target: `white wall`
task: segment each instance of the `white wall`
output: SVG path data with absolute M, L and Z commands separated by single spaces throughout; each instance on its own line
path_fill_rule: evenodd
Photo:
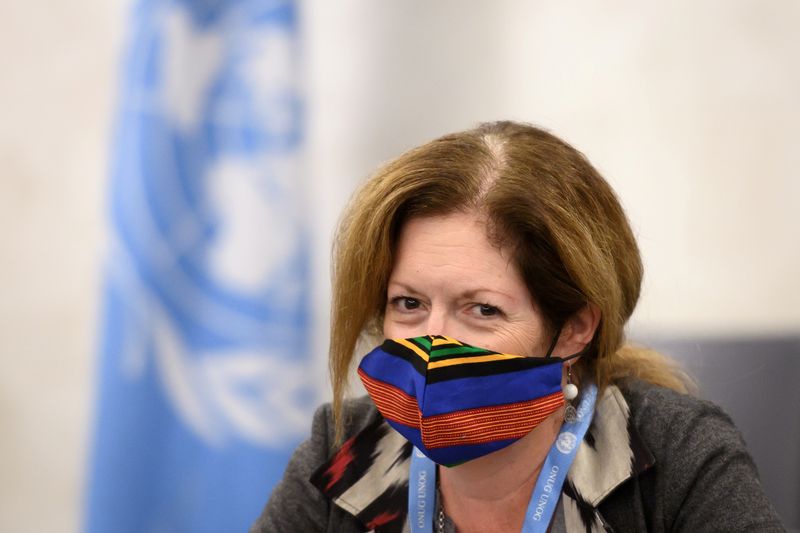
M 93 375 L 99 261 L 102 256 L 103 202 L 108 134 L 123 5 L 121 1 L 83 0 L 76 2 L 29 1 L 0 3 L 0 166 L 0 390 L 0 532 L 76 531 L 81 500 Z
M 800 135 L 800 39 L 796 30 L 800 17 L 800 4 L 795 2 L 721 1 L 691 2 L 520 2 L 513 0 L 466 4 L 457 1 L 372 3 L 353 1 L 343 3 L 309 2 L 307 8 L 313 161 L 315 176 L 327 179 L 325 220 L 330 223 L 353 183 L 381 161 L 431 137 L 485 120 L 509 118 L 537 123 L 568 139 L 589 156 L 619 192 L 638 235 L 647 268 L 644 294 L 633 324 L 638 331 L 661 333 L 743 334 L 800 331 L 800 226 L 794 216 L 800 209 L 800 151 L 794 148 Z
M 800 150 L 795 149 L 800 133 L 800 34 L 800 5 L 793 0 L 769 1 L 583 2 L 579 8 L 561 2 L 359 1 L 308 0 L 304 4 L 309 131 L 309 172 L 318 186 L 312 193 L 321 230 L 315 238 L 317 319 L 323 327 L 327 319 L 327 258 L 331 228 L 353 187 L 383 160 L 433 136 L 489 119 L 510 118 L 535 122 L 552 129 L 581 148 L 616 187 L 637 230 L 647 266 L 646 288 L 635 321 L 637 330 L 665 334 L 698 333 L 715 334 L 800 332 L 800 237 L 795 216 L 800 209 Z M 104 193 L 109 130 L 127 2 L 84 0 L 65 4 L 35 0 L 0 4 L 0 164 L 0 244 L 0 428 L 0 531 L 77 531 L 92 394 L 100 263 L 104 244 Z M 316 340 L 322 358 L 325 343 L 324 328 Z

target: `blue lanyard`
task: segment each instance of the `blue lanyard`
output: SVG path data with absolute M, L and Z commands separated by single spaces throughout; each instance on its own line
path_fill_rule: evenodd
M 521 533 L 546 532 L 557 505 L 564 481 L 582 440 L 591 422 L 598 389 L 593 384 L 584 388 L 581 402 L 577 409 L 576 421 L 570 423 L 564 422 L 554 444 L 548 453 L 539 475 L 527 509 Z M 436 465 L 415 447 L 411 456 L 408 505 L 408 522 L 411 533 L 433 533 L 433 520 L 436 504 Z

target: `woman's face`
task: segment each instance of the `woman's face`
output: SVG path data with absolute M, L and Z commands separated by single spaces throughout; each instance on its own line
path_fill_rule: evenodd
M 485 224 L 474 214 L 456 213 L 451 215 L 410 219 L 401 229 L 387 291 L 387 304 L 384 321 L 385 338 L 405 338 L 426 335 L 445 335 L 469 344 L 499 352 L 530 356 L 544 356 L 551 339 L 545 338 L 544 323 L 508 249 L 495 247 L 487 238 Z

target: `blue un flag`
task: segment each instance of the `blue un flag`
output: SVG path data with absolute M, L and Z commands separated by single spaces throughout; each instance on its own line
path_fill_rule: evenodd
M 295 445 L 308 430 L 311 409 L 318 399 L 309 375 L 308 241 L 298 163 L 302 138 L 301 103 L 296 76 L 297 10 L 292 1 L 266 0 L 141 0 L 134 5 L 116 126 L 110 189 L 111 245 L 106 278 L 96 428 L 91 461 L 86 529 L 90 533 L 204 532 L 243 531 L 256 518 Z

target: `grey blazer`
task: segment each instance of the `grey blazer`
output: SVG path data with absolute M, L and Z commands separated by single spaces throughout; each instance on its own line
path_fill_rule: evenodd
M 764 493 L 754 465 L 741 436 L 728 416 L 711 403 L 642 382 L 634 380 L 607 388 L 598 400 L 593 421 L 577 453 L 560 496 L 566 531 L 584 532 L 607 531 L 701 532 L 786 531 Z M 343 533 L 373 531 L 380 533 L 407 531 L 406 515 L 410 445 L 384 421 L 367 396 L 346 402 L 346 441 L 342 447 L 333 448 L 333 424 L 330 405 L 321 406 L 314 418 L 311 437 L 297 448 L 287 467 L 282 481 L 276 486 L 264 510 L 250 533 L 314 532 Z

